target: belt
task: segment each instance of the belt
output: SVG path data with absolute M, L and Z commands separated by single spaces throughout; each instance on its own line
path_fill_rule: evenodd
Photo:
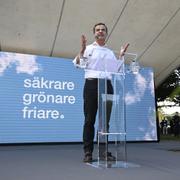
M 86 78 L 86 80 L 87 80 L 94 81 L 92 80 L 96 81 L 99 79 L 97 78 Z M 107 81 L 112 81 L 110 79 L 106 79 Z M 105 79 L 101 79 L 104 80 L 105 80 Z
M 86 80 L 99 80 L 96 78 L 86 78 Z

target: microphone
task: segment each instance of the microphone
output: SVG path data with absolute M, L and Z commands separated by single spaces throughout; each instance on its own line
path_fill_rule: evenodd
M 100 39 L 106 39 L 107 35 L 95 35 L 95 39 L 99 40 Z
M 99 36 L 97 35 L 95 35 L 95 39 L 99 39 Z

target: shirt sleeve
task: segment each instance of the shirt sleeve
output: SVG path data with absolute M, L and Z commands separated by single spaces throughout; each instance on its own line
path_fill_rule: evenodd
M 118 59 L 112 50 L 110 51 L 109 52 L 110 57 L 109 55 L 110 60 L 106 61 L 107 65 L 106 64 L 107 71 L 117 73 L 123 72 L 124 64 L 124 59 L 123 57 Z
M 87 61 L 87 54 L 86 56 L 87 52 L 86 49 L 82 57 L 79 57 L 80 60 L 80 64 L 77 64 L 77 62 L 78 54 L 73 61 L 72 61 L 75 67 L 80 68 L 84 68 L 86 67 L 82 67 L 81 62 L 83 62 Z
M 73 61 L 72 61 L 75 67 L 78 65 L 76 59 L 77 61 L 77 57 L 78 57 L 77 55 Z

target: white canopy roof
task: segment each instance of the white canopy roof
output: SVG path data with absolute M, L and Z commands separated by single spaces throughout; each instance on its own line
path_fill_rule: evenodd
M 100 22 L 104 22 L 109 27 L 109 35 L 107 43 L 111 48 L 117 51 L 127 42 L 131 44 L 127 52 L 132 52 L 138 54 L 141 65 L 153 67 L 155 72 L 155 82 L 157 86 L 172 70 L 180 65 L 180 0 L 96 0 L 0 0 L 0 47 L 1 51 L 6 51 L 31 54 L 59 57 L 73 58 L 79 51 L 80 45 L 80 38 L 81 34 L 85 34 L 90 44 L 93 40 L 92 28 L 95 23 Z

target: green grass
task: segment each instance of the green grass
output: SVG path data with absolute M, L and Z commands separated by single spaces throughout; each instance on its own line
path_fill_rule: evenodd
M 169 140 L 180 141 L 180 136 L 174 137 L 174 135 L 160 135 L 160 140 Z

